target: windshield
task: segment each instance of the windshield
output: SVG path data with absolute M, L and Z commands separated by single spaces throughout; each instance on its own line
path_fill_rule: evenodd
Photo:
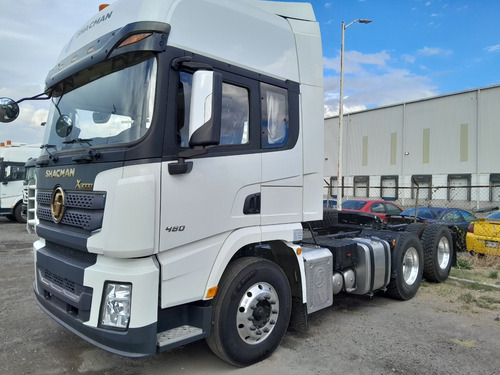
M 117 71 L 111 68 L 109 72 L 97 66 L 94 72 L 90 67 L 85 73 L 91 78 L 97 75 L 96 79 L 60 96 L 53 97 L 44 138 L 45 152 L 50 153 L 56 151 L 79 148 L 91 146 L 110 145 L 115 145 L 133 142 L 144 136 L 150 127 L 153 108 L 156 83 L 156 61 L 153 57 L 144 61 Z
M 346 201 L 342 203 L 342 208 L 344 209 L 361 210 L 366 203 L 366 201 Z
M 36 169 L 35 166 L 31 166 L 29 167 L 25 167 L 25 178 L 24 176 L 25 181 L 28 181 L 35 178 L 36 173 Z
M 439 215 L 442 210 L 442 209 L 437 208 L 425 207 L 419 207 L 418 210 L 418 217 L 426 219 L 438 219 Z M 407 210 L 402 212 L 401 211 L 401 215 L 414 216 L 415 214 L 415 208 L 411 208 Z

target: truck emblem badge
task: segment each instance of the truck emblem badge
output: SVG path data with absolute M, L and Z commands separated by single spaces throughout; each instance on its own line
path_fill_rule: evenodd
M 54 191 L 52 195 L 51 202 L 51 210 L 52 218 L 55 223 L 59 223 L 62 219 L 64 215 L 65 209 L 65 195 L 63 190 L 59 185 Z

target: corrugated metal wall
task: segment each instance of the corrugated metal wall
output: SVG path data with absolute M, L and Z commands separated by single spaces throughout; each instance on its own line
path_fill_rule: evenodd
M 355 176 L 369 176 L 370 186 L 381 186 L 382 176 L 396 175 L 399 179 L 399 186 L 411 186 L 411 175 L 432 175 L 432 185 L 448 185 L 450 175 L 471 175 L 470 184 L 477 185 L 490 183 L 490 174 L 500 174 L 500 85 L 384 107 L 350 114 L 344 116 L 344 144 L 343 167 L 344 185 L 353 185 Z M 325 164 L 324 169 L 325 181 L 337 176 L 339 131 L 338 117 L 325 119 Z

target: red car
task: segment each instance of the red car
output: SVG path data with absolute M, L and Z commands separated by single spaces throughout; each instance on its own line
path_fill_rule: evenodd
M 393 215 L 398 215 L 404 210 L 396 204 L 387 201 L 381 200 L 348 200 L 343 202 L 342 203 L 342 210 L 349 211 L 356 211 L 374 214 L 381 218 L 386 223 L 386 215 L 390 214 Z

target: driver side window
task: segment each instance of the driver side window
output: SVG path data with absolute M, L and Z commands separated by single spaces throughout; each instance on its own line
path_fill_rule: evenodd
M 243 145 L 249 143 L 249 94 L 248 89 L 224 82 L 222 88 L 221 132 L 219 145 Z M 180 77 L 177 90 L 177 144 L 182 147 L 189 147 L 189 120 L 192 82 L 193 74 L 186 72 L 180 72 Z

